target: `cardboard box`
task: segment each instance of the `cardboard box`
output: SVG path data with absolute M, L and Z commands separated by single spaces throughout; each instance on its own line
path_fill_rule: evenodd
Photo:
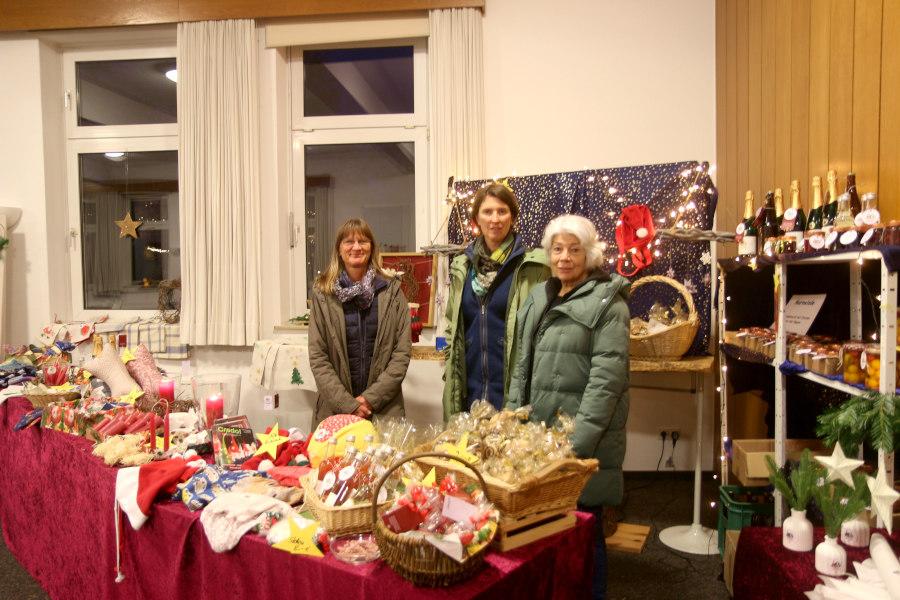
M 733 584 L 734 565 L 737 547 L 741 531 L 739 530 L 728 530 L 726 533 L 726 538 L 723 559 L 723 576 L 725 584 L 730 596 L 734 597 Z
M 775 459 L 775 441 L 771 439 L 735 439 L 732 443 L 732 471 L 743 486 L 769 486 L 768 473 L 765 458 L 766 454 Z M 810 448 L 814 455 L 824 455 L 829 454 L 821 441 L 816 439 L 798 440 L 790 439 L 785 441 L 785 453 L 786 459 L 795 461 L 799 460 L 804 449 Z

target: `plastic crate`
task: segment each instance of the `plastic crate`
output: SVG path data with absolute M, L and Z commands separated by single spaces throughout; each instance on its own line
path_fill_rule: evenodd
M 769 487 L 746 487 L 730 485 L 722 485 L 719 491 L 720 497 L 718 519 L 718 547 L 720 555 L 724 553 L 725 535 L 726 530 L 739 530 L 746 526 L 759 524 L 771 526 L 774 522 L 774 502 Z M 752 501 L 742 501 L 738 499 L 745 495 L 750 496 Z M 765 497 L 765 501 L 759 500 Z

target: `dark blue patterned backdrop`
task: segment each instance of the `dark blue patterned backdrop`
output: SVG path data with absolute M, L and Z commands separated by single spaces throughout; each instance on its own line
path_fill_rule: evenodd
M 623 207 L 632 204 L 646 204 L 652 212 L 657 229 L 679 225 L 711 230 L 717 199 L 717 193 L 709 176 L 707 163 L 681 162 L 675 163 L 582 171 L 508 178 L 508 183 L 518 196 L 521 207 L 518 229 L 526 245 L 533 247 L 539 246 L 545 226 L 555 217 L 566 213 L 583 215 L 594 223 L 602 240 L 606 242 L 610 270 L 614 270 L 617 251 L 615 240 L 616 223 Z M 647 275 L 665 275 L 684 284 L 692 293 L 700 321 L 700 329 L 688 355 L 706 354 L 710 334 L 711 260 L 709 244 L 657 237 L 653 264 L 631 277 L 632 281 Z M 454 207 L 449 224 L 449 241 L 458 244 L 471 241 L 472 233 L 465 228 L 469 221 L 469 206 L 474 193 L 487 181 L 464 181 L 455 183 L 456 194 L 461 198 Z M 636 290 L 630 302 L 632 314 L 645 316 L 654 301 L 659 300 L 670 306 L 679 295 L 672 287 L 664 284 L 649 284 Z

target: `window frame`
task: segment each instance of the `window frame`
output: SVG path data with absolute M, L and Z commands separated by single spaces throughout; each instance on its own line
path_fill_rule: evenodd
M 63 55 L 63 78 L 65 109 L 66 139 L 126 137 L 165 136 L 178 136 L 178 123 L 156 124 L 115 125 L 83 126 L 78 125 L 78 105 L 76 71 L 76 63 L 89 61 L 133 60 L 163 58 L 177 58 L 177 48 L 173 45 L 162 45 L 134 48 L 121 48 L 65 51 Z

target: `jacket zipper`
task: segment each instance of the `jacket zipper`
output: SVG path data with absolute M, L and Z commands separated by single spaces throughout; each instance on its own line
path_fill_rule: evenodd
M 357 315 L 360 334 L 359 341 L 359 359 L 360 377 L 362 373 L 364 365 L 365 339 L 366 334 L 364 322 L 362 318 L 362 309 L 357 306 Z M 361 379 L 360 381 L 361 385 L 365 385 Z
M 487 341 L 486 307 L 488 295 L 487 294 L 481 304 L 481 336 L 482 362 L 483 390 L 482 398 L 488 401 L 488 368 Z

